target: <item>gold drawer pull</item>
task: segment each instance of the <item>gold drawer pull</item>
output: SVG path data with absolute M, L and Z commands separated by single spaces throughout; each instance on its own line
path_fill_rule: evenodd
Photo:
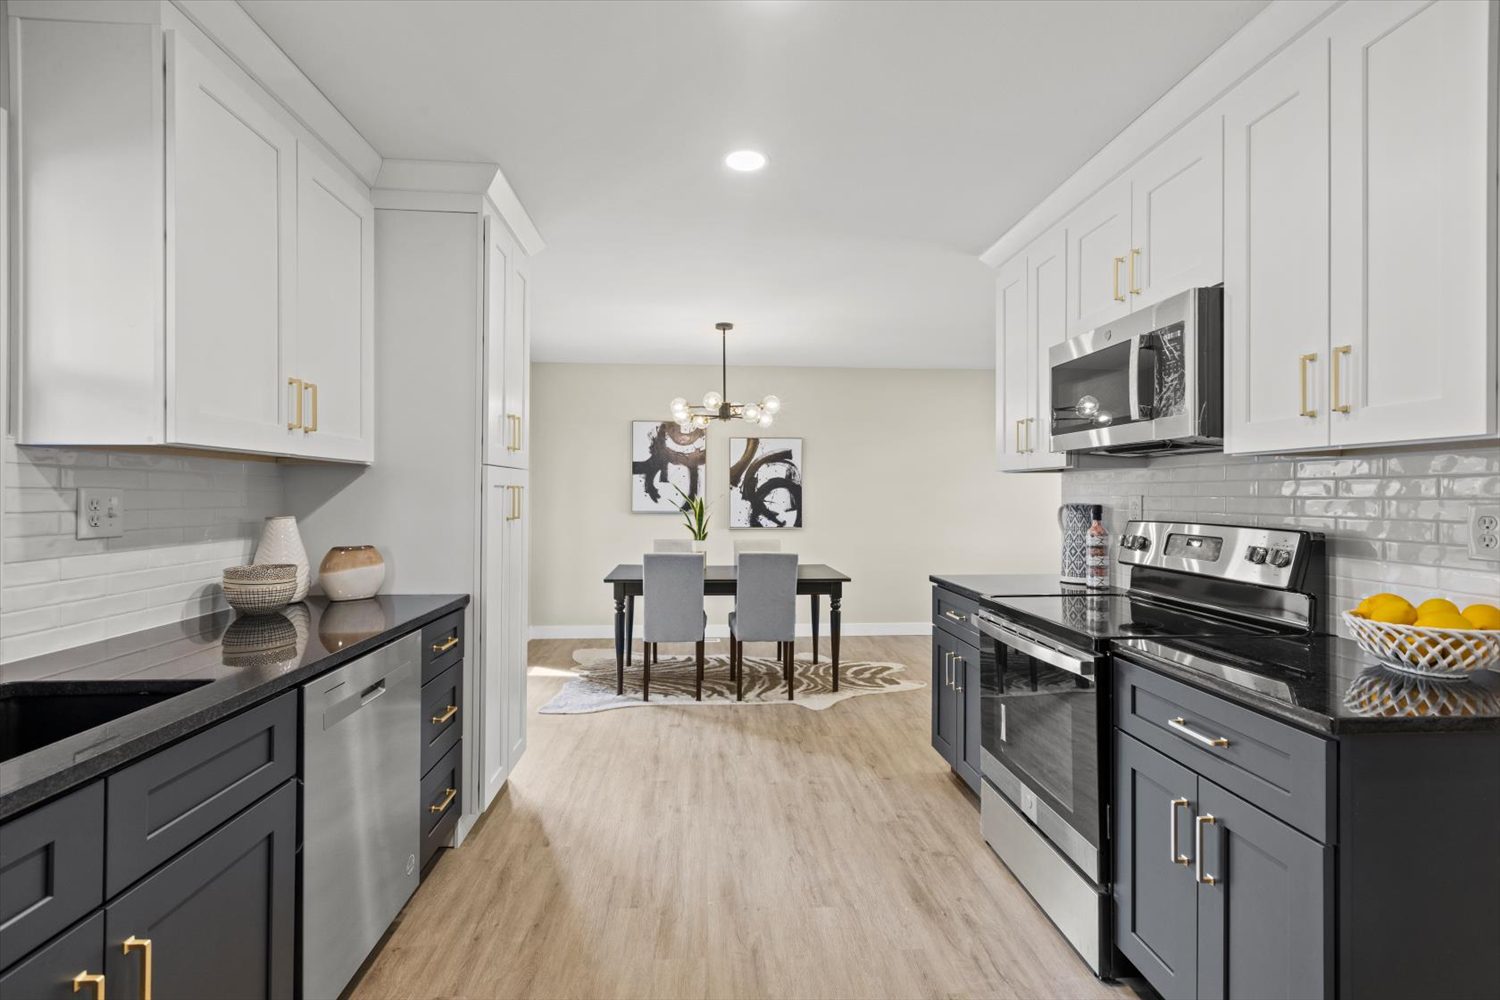
M 434 725 L 440 725 L 446 723 L 458 713 L 459 709 L 457 705 L 449 705 L 445 711 L 440 715 L 432 716 L 430 721 Z
M 1334 348 L 1332 362 L 1332 400 L 1331 409 L 1335 412 L 1346 414 L 1351 413 L 1351 406 L 1342 400 L 1341 370 L 1340 357 L 1352 355 L 1352 345 L 1345 345 Z
M 959 614 L 951 610 L 945 609 L 942 613 L 945 617 L 958 622 L 967 622 L 968 620 L 967 616 Z
M 73 992 L 78 993 L 84 984 L 92 984 L 95 989 L 95 1000 L 106 1000 L 106 978 L 104 974 L 94 974 L 84 971 L 74 976 L 72 980 Z
M 1125 257 L 1121 256 L 1117 256 L 1113 258 L 1112 275 L 1112 296 L 1114 301 L 1119 302 L 1123 302 L 1127 300 L 1121 293 L 1119 284 L 1120 270 L 1121 265 L 1125 263 Z
M 1130 257 L 1128 279 L 1128 289 L 1131 295 L 1139 295 L 1142 291 L 1137 283 L 1136 262 L 1142 253 L 1142 250 L 1138 248 L 1133 248 L 1130 252 Z
M 1318 355 L 1314 353 L 1300 355 L 1299 362 L 1300 394 L 1300 415 L 1309 418 L 1316 418 L 1317 410 L 1309 407 L 1308 392 L 1308 365 L 1317 361 Z
M 318 432 L 318 414 L 319 410 L 318 399 L 318 387 L 316 383 L 305 383 L 311 391 L 311 425 L 303 429 L 309 433 Z
M 431 813 L 438 814 L 444 812 L 452 803 L 456 797 L 457 790 L 449 786 L 443 799 L 440 803 L 428 806 Z
M 1189 800 L 1185 798 L 1175 798 L 1170 801 L 1169 824 L 1169 848 L 1171 863 L 1184 866 L 1192 864 L 1192 860 L 1179 852 L 1177 825 L 1177 811 L 1179 807 L 1185 808 L 1189 807 Z
M 142 939 L 132 935 L 122 943 L 122 952 L 128 955 L 132 949 L 138 948 L 142 950 L 142 983 L 140 1000 L 152 1000 L 153 959 L 152 944 L 151 939 Z
M 1168 726 L 1175 731 L 1195 741 L 1212 748 L 1222 748 L 1230 746 L 1230 742 L 1227 738 L 1217 737 L 1211 737 L 1196 731 L 1187 725 L 1184 717 L 1176 717 L 1168 721 Z
M 296 390 L 295 419 L 288 421 L 287 430 L 301 429 L 303 425 L 303 411 L 304 383 L 300 379 L 289 377 L 287 381 L 287 386 Z
M 449 637 L 444 641 L 440 643 L 434 643 L 431 648 L 433 654 L 441 654 L 446 652 L 458 645 L 460 640 L 456 634 Z
M 1204 814 L 1195 818 L 1195 877 L 1198 884 L 1214 885 L 1219 881 L 1214 875 L 1205 873 L 1203 869 L 1203 833 L 1205 825 L 1211 825 L 1217 822 L 1216 818 L 1211 814 Z

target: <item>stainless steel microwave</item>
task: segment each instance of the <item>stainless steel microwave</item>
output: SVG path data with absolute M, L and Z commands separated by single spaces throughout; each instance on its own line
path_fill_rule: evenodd
M 1223 426 L 1223 289 L 1218 286 L 1190 290 L 1052 347 L 1049 354 L 1052 409 L 1050 433 L 1054 450 L 1085 453 L 1142 454 L 1222 448 Z

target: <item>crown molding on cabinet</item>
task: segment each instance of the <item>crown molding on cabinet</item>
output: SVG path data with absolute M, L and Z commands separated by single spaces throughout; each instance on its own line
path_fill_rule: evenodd
M 385 159 L 374 186 L 376 207 L 460 211 L 478 210 L 479 205 L 467 202 L 468 195 L 488 198 L 527 255 L 533 256 L 545 248 L 545 242 L 500 168 L 491 163 L 425 160 Z
M 990 267 L 999 267 L 1163 141 L 1186 124 L 1337 7 L 1341 0 L 1275 0 L 1150 106 L 979 256 Z

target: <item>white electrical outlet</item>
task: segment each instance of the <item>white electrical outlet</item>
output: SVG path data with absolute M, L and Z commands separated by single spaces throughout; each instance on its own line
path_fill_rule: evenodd
M 1500 506 L 1472 504 L 1470 508 L 1469 523 L 1468 554 L 1471 559 L 1500 562 Z
M 79 488 L 77 492 L 76 535 L 77 539 L 88 539 L 122 537 L 124 532 L 124 516 L 123 493 L 119 488 Z

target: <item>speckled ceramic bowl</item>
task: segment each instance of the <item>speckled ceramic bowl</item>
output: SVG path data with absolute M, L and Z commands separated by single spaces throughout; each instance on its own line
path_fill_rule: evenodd
M 224 570 L 222 586 L 226 602 L 237 612 L 243 615 L 263 615 L 281 611 L 291 600 L 297 591 L 297 566 L 290 564 L 260 564 L 254 565 L 229 567 Z

